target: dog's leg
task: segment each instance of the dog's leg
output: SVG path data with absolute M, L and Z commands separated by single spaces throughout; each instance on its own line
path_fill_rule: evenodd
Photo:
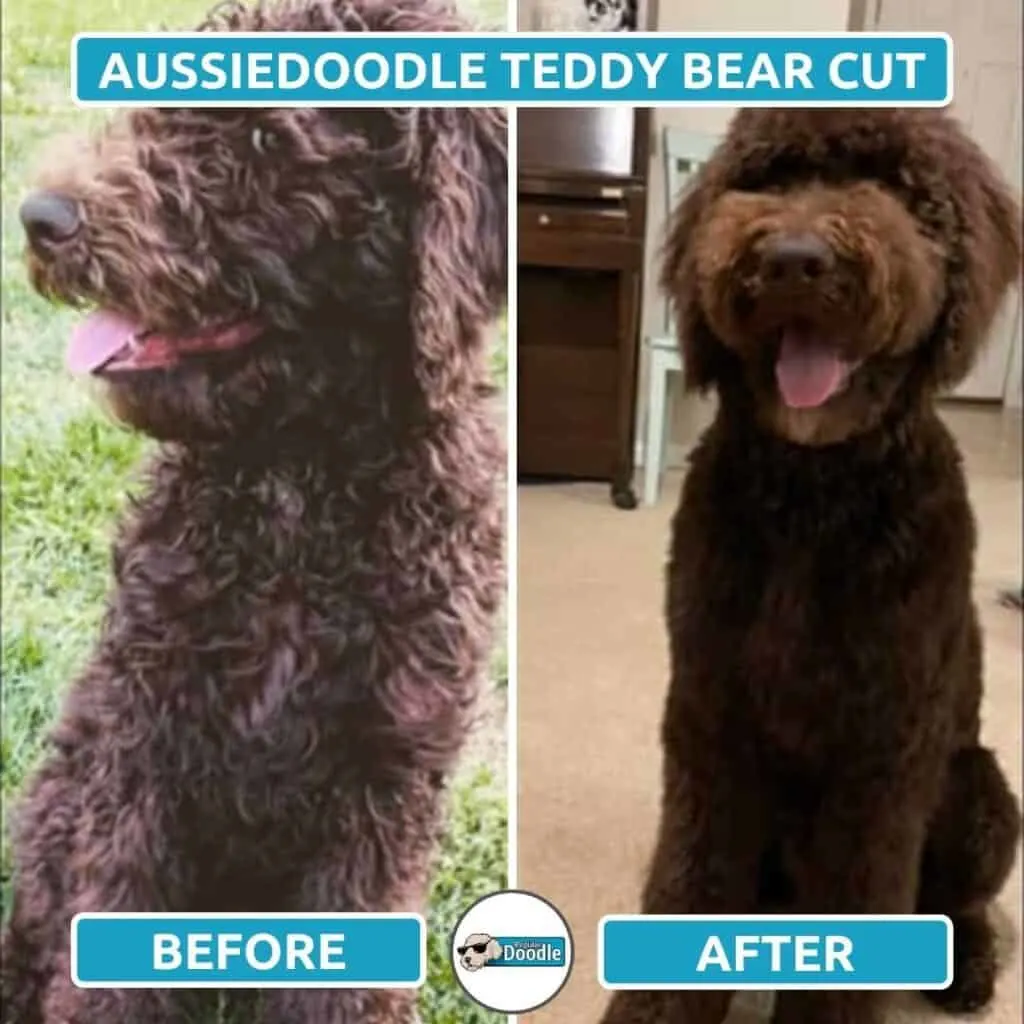
M 719 755 L 698 765 L 696 745 L 685 751 L 685 765 L 671 751 L 666 758 L 665 787 L 659 835 L 642 902 L 643 914 L 750 914 L 757 910 L 759 864 L 766 837 L 766 796 L 754 773 L 748 773 Z M 616 992 L 603 1018 L 603 1024 L 722 1024 L 732 997 L 731 991 L 697 991 Z
M 64 881 L 79 812 L 80 788 L 63 758 L 54 757 L 45 763 L 30 785 L 19 809 L 13 839 L 15 865 L 11 911 L 2 938 L 0 1020 L 4 1024 L 42 1024 L 42 996 L 55 969 L 54 958 L 63 941 L 58 925 L 65 900 Z
M 43 1021 L 48 1024 L 91 1024 L 100 1021 L 118 1024 L 199 1024 L 201 1018 L 186 1009 L 186 1004 L 195 1000 L 195 994 L 158 990 L 122 990 L 77 989 L 67 980 L 70 967 L 68 954 L 61 954 L 62 977 L 52 983 L 45 999 Z
M 922 861 L 919 912 L 948 914 L 954 925 L 954 980 L 949 989 L 925 993 L 930 1000 L 952 1013 L 972 1012 L 983 1008 L 992 998 L 997 970 L 993 933 L 987 917 L 987 905 L 1000 891 L 1013 866 L 1020 835 L 1021 823 L 1019 808 L 991 751 L 978 747 L 959 751 L 951 760 L 942 802 L 930 825 Z
M 438 830 L 439 795 L 436 782 L 426 775 L 409 782 L 405 791 L 365 791 L 359 800 L 345 801 L 338 807 L 325 811 L 325 819 L 339 823 L 339 836 L 334 847 L 300 870 L 298 888 L 281 909 L 294 912 L 421 912 L 426 902 L 428 869 Z M 418 1024 L 415 990 L 278 989 L 265 993 L 261 1024 Z
M 369 835 L 357 841 L 357 848 L 341 849 L 338 855 L 306 870 L 299 895 L 285 908 L 291 911 L 325 912 L 412 911 L 422 906 L 423 896 L 414 905 L 405 894 L 425 888 L 425 864 L 415 866 L 414 873 L 421 881 L 409 886 L 410 879 L 404 876 L 408 864 L 386 864 L 381 850 L 371 851 L 373 844 Z M 416 1008 L 416 992 L 411 990 L 280 989 L 266 992 L 262 1010 L 261 1024 L 419 1024 Z M 391 874 L 397 866 L 401 875 Z
M 140 758 L 127 767 L 113 745 L 108 753 L 97 748 L 88 777 L 78 778 L 80 807 L 75 819 L 73 846 L 64 864 L 63 903 L 55 912 L 51 943 L 52 976 L 42 999 L 44 1024 L 186 1024 L 184 1001 L 176 992 L 149 990 L 108 990 L 76 988 L 71 980 L 69 939 L 70 919 L 80 912 L 155 912 L 188 908 L 193 881 L 188 863 L 175 848 L 167 809 L 175 805 L 174 800 L 146 786 L 147 776 Z
M 420 1024 L 416 1009 L 416 992 L 404 990 L 349 990 L 305 989 L 301 990 L 276 990 L 268 993 L 264 1003 L 264 1022 L 305 1024 Z
M 2 979 L 2 991 L 0 995 L 0 1023 L 5 1024 L 42 1024 L 40 998 L 53 969 L 33 934 L 38 925 L 23 914 L 20 899 L 16 893 L 13 900 L 11 920 L 5 929 L 0 947 L 0 975 Z
M 794 863 L 797 910 L 802 913 L 855 915 L 860 914 L 911 914 L 915 907 L 921 854 L 926 831 L 924 816 L 913 812 L 922 802 L 920 791 L 900 795 L 899 778 L 893 777 L 886 792 L 853 783 L 838 788 L 817 808 L 808 841 L 797 850 Z M 887 1024 L 888 993 L 864 991 L 779 991 L 776 1000 L 774 1024 Z

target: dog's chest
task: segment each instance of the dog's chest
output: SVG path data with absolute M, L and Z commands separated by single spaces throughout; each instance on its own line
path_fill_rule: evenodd
M 915 540 L 904 522 L 869 523 L 855 531 L 818 531 L 795 542 L 768 536 L 738 574 L 735 563 L 729 569 L 742 596 L 723 606 L 706 608 L 708 618 L 734 616 L 733 653 L 735 672 L 728 673 L 757 730 L 770 746 L 805 753 L 859 743 L 865 732 L 885 727 L 877 723 L 881 687 L 888 702 L 913 701 L 917 681 L 903 676 L 908 649 L 923 642 L 894 607 L 905 581 L 913 578 Z
M 266 521 L 274 524 L 280 530 L 291 533 L 301 529 L 306 505 L 302 492 L 294 481 L 276 477 L 269 477 L 258 484 L 254 489 L 254 496 Z
M 781 754 L 817 761 L 826 750 L 846 745 L 863 729 L 855 696 L 847 688 L 859 685 L 845 675 L 842 649 L 827 638 L 815 636 L 812 618 L 796 602 L 792 594 L 765 595 L 765 613 L 754 620 L 737 646 L 734 670 L 729 673 L 732 709 L 726 713 L 742 719 L 741 732 L 774 758 Z
M 732 723 L 754 743 L 793 754 L 800 763 L 826 764 L 830 756 L 873 742 L 899 744 L 898 730 L 955 685 L 945 667 L 969 608 L 974 528 L 955 454 L 941 432 L 906 451 L 896 445 L 881 452 L 779 452 L 755 436 L 746 448 L 714 437 L 695 455 L 675 527 L 669 610 L 678 687 L 693 694 L 692 703 Z
M 332 492 L 302 486 L 304 481 L 275 476 L 225 494 L 214 492 L 209 504 L 194 503 L 187 521 L 172 507 L 146 521 L 144 539 L 135 533 L 120 553 L 117 604 L 108 641 L 152 680 L 174 732 L 208 746 L 201 757 L 241 775 L 288 773 L 309 764 L 326 747 L 335 760 L 344 760 L 355 743 L 370 700 L 375 654 L 383 617 L 373 591 L 374 560 L 368 556 L 365 532 Z

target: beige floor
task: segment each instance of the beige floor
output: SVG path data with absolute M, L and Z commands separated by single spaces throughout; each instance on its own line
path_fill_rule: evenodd
M 669 478 L 658 506 L 625 513 L 610 505 L 606 486 L 588 484 L 523 486 L 519 490 L 519 884 L 552 899 L 568 917 L 577 940 L 577 968 L 562 994 L 548 1007 L 520 1020 L 549 1024 L 595 1024 L 606 999 L 595 978 L 596 924 L 602 914 L 633 912 L 656 821 L 659 763 L 656 738 L 667 674 L 667 655 L 661 619 L 662 575 L 669 519 L 680 480 Z M 986 631 L 987 663 L 986 741 L 995 746 L 1018 794 L 1021 790 L 1022 615 L 997 605 L 998 588 L 1020 584 L 1022 574 L 1021 419 L 986 409 L 956 407 L 947 414 L 964 447 L 980 530 L 977 593 Z M 999 907 L 1008 965 L 989 1024 L 1018 1024 L 1022 1019 L 1020 944 L 1021 877 L 1019 865 Z M 947 1020 L 912 1002 L 894 1020 Z M 759 1019 L 758 1014 L 735 1009 L 730 1021 Z

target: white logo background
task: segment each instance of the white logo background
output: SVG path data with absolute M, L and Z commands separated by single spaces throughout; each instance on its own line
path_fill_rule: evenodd
M 519 1014 L 536 1010 L 554 998 L 568 979 L 574 960 L 574 946 L 567 922 L 553 905 L 531 893 L 520 891 L 507 891 L 485 897 L 469 908 L 460 920 L 453 934 L 450 950 L 455 975 L 465 991 L 474 1001 L 488 1009 L 501 1013 Z M 466 969 L 456 951 L 469 936 L 478 933 L 497 937 L 559 937 L 565 939 L 566 959 L 564 965 L 551 967 L 521 966 L 500 967 L 489 965 L 474 971 Z

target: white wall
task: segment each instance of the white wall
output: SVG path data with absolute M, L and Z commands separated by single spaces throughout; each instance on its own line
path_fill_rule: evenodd
M 1018 306 L 1016 331 L 1011 356 L 1004 395 L 1004 402 L 1009 408 L 1018 409 L 1024 408 L 1024 362 L 1021 351 L 1024 346 L 1024 338 L 1022 338 L 1022 319 L 1024 315 L 1023 303 Z

